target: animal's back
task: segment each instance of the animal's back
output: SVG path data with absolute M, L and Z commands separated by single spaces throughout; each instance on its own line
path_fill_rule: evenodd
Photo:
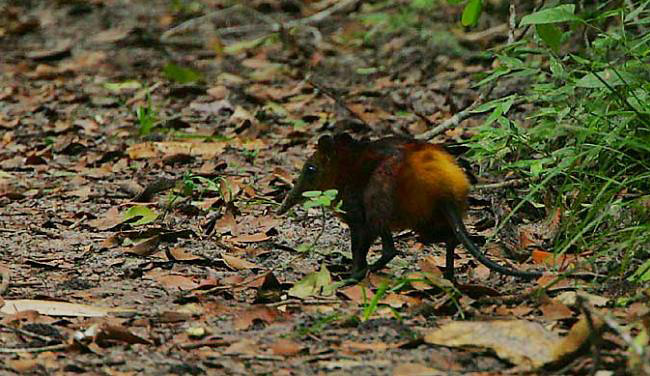
M 467 196 L 470 184 L 466 175 L 456 162 L 454 158 L 439 145 L 424 143 L 409 143 L 404 146 L 404 160 L 397 176 L 397 184 L 394 191 L 395 211 L 397 222 L 391 227 L 398 228 L 412 228 L 423 235 L 432 231 L 444 232 L 445 234 L 450 231 L 442 211 L 442 203 L 453 201 L 462 213 L 465 209 Z

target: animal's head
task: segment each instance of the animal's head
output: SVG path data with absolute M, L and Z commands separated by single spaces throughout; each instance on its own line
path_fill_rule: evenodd
M 323 191 L 336 188 L 336 184 L 337 176 L 342 173 L 341 169 L 345 168 L 344 164 L 346 152 L 357 142 L 352 137 L 345 133 L 334 136 L 322 136 L 318 141 L 316 151 L 306 161 L 298 178 L 295 182 L 293 187 L 276 213 L 281 214 L 286 213 L 291 207 L 304 201 L 303 193 L 309 191 Z

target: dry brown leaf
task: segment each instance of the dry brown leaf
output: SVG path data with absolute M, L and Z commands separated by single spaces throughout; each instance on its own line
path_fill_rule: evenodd
M 416 272 L 411 272 L 405 277 L 412 281 L 410 281 L 410 285 L 417 290 L 422 291 L 430 289 L 432 287 L 425 281 L 426 279 L 422 273 Z
M 204 258 L 195 255 L 188 251 L 184 248 L 178 247 L 174 247 L 168 250 L 168 257 L 174 260 L 179 261 L 194 261 L 201 260 Z
M 418 265 L 421 271 L 442 277 L 443 273 L 438 266 L 440 261 L 439 258 L 431 255 L 422 258 L 418 261 Z M 442 264 L 444 266 L 444 260 Z
M 7 314 L 14 314 L 23 311 L 35 311 L 43 315 L 59 316 L 94 317 L 106 316 L 110 313 L 123 312 L 135 312 L 132 310 L 121 308 L 108 308 L 79 304 L 55 301 L 39 300 L 22 299 L 18 300 L 5 300 L 5 305 L 0 308 L 0 313 Z
M 258 344 L 254 341 L 250 339 L 243 339 L 239 341 L 234 343 L 224 350 L 224 354 L 235 355 L 233 354 L 244 355 L 254 355 L 259 353 L 259 349 Z
M 560 320 L 573 317 L 573 311 L 563 304 L 556 300 L 552 300 L 546 304 L 541 305 L 540 308 L 545 319 L 551 321 L 556 320 Z
M 105 213 L 103 217 L 88 221 L 89 225 L 101 231 L 104 231 L 112 228 L 118 225 L 124 221 L 123 217 L 120 213 L 118 207 L 112 207 Z
M 219 85 L 212 87 L 207 90 L 207 93 L 215 99 L 217 100 L 221 100 L 227 97 L 229 93 L 229 89 L 226 86 L 222 85 Z
M 186 290 L 190 290 L 194 289 L 199 285 L 190 278 L 184 276 L 178 275 L 156 275 L 158 274 L 152 276 L 156 281 L 166 288 L 171 289 Z
M 412 363 L 404 363 L 396 366 L 393 371 L 393 376 L 442 376 L 449 375 L 449 372 L 445 372 L 432 368 L 426 366 L 422 364 Z
M 233 321 L 233 327 L 238 330 L 244 330 L 249 328 L 255 320 L 260 320 L 267 323 L 271 323 L 287 316 L 280 311 L 271 307 L 259 306 L 250 309 L 238 312 Z
M 16 372 L 20 374 L 25 374 L 36 370 L 36 368 L 40 366 L 41 362 L 37 359 L 5 359 L 7 366 L 12 369 Z
M 134 334 L 127 328 L 123 326 L 119 325 L 104 324 L 100 326 L 100 327 L 95 337 L 95 342 L 100 343 L 106 341 L 115 341 L 122 342 L 130 344 L 146 344 L 150 345 L 151 342 L 141 337 Z
M 362 286 L 357 284 L 346 288 L 340 289 L 336 292 L 343 295 L 353 302 L 360 304 L 367 303 L 373 298 L 374 294 L 371 289 Z
M 164 155 L 184 154 L 192 156 L 198 156 L 207 159 L 213 158 L 222 153 L 228 144 L 225 142 L 209 142 L 205 143 L 191 142 L 167 141 L 169 142 L 148 142 L 132 145 L 126 150 L 131 159 L 145 159 L 166 156 Z
M 427 343 L 453 347 L 464 346 L 476 346 L 490 348 L 500 357 L 509 361 L 516 365 L 528 368 L 536 368 L 554 360 L 554 346 L 562 340 L 556 335 L 537 323 L 525 320 L 509 320 L 507 321 L 485 321 L 479 322 L 459 321 L 447 323 L 425 335 L 424 341 Z
M 291 356 L 297 354 L 305 347 L 300 344 L 286 338 L 282 338 L 271 344 L 269 347 L 273 354 L 277 355 L 286 356 Z
M 252 243 L 265 241 L 271 238 L 269 236 L 262 232 L 250 235 L 244 235 L 237 237 L 236 237 L 229 239 L 230 242 L 237 243 Z
M 246 260 L 233 256 L 231 256 L 226 254 L 222 254 L 222 258 L 227 265 L 232 268 L 236 270 L 257 269 L 261 268 L 259 266 Z
M 379 303 L 388 305 L 394 308 L 400 308 L 406 305 L 411 305 L 419 303 L 419 299 L 404 295 L 393 293 L 388 293 L 381 299 Z
M 426 343 L 448 346 L 479 346 L 491 349 L 500 357 L 522 367 L 531 369 L 541 367 L 547 364 L 556 362 L 577 351 L 589 338 L 591 331 L 590 324 L 584 316 L 573 326 L 568 335 L 563 338 L 545 328 L 537 323 L 524 320 L 471 322 L 463 321 L 450 322 L 426 334 L 424 339 Z M 594 318 L 594 328 L 599 331 L 603 324 L 601 320 Z
M 584 291 L 565 291 L 557 296 L 554 300 L 556 300 L 570 307 L 575 307 L 577 303 L 578 295 L 583 299 L 589 304 L 594 307 L 603 307 L 607 305 L 610 299 L 605 297 L 596 295 L 588 293 Z
M 133 254 L 144 257 L 152 255 L 159 251 L 159 246 L 161 242 L 161 239 L 159 235 L 157 235 L 140 242 L 133 246 L 129 248 L 124 249 L 125 252 Z
M 236 236 L 240 233 L 240 226 L 238 225 L 233 212 L 228 208 L 221 217 L 217 221 L 215 224 L 215 230 L 219 232 L 220 234 L 224 234 L 229 232 L 231 235 Z

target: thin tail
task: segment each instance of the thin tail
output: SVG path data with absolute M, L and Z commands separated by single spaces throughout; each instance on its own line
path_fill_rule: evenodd
M 503 266 L 487 258 L 483 253 L 472 241 L 465 227 L 459 212 L 458 208 L 454 202 L 448 201 L 444 206 L 443 211 L 456 237 L 474 257 L 487 267 L 497 272 L 507 275 L 531 279 L 540 277 L 544 273 L 535 271 L 523 271 Z

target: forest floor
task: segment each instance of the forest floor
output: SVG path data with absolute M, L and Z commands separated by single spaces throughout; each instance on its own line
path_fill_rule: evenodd
M 586 374 L 595 369 L 614 371 L 626 367 L 625 343 L 612 333 L 589 337 L 601 325 L 600 310 L 606 306 L 610 317 L 624 319 L 648 308 L 642 305 L 617 310 L 615 300 L 635 293 L 623 283 L 564 280 L 542 290 L 554 277 L 531 281 L 495 274 L 461 250 L 456 261 L 459 283 L 455 288 L 440 278 L 445 249 L 439 244 L 423 246 L 409 231 L 398 236 L 399 256 L 381 273 L 371 275 L 361 284 L 332 291 L 327 286 L 350 267 L 349 230 L 332 215 L 321 216 L 319 210 L 298 208 L 282 218 L 273 213 L 319 136 L 344 130 L 359 138 L 419 134 L 472 104 L 479 94 L 472 86 L 474 74 L 488 70 L 492 62 L 480 53 L 508 37 L 504 21 L 486 21 L 476 32 L 458 27 L 461 8 L 441 3 L 421 14 L 403 4 L 390 7 L 352 1 L 342 12 L 327 14 L 327 8 L 337 2 L 311 2 L 255 1 L 226 15 L 197 21 L 201 29 L 161 41 L 161 34 L 184 21 L 220 9 L 221 1 L 162 1 L 97 0 L 93 1 L 9 1 L 0 15 L 0 263 L 5 285 L 0 302 L 0 373 L 131 375 L 189 374 L 294 375 L 331 374 L 383 375 L 494 374 L 532 372 Z M 533 238 L 542 241 L 557 227 L 552 215 L 529 223 L 522 217 L 483 247 L 493 259 L 525 269 L 544 269 L 535 256 L 509 260 L 499 243 L 524 250 Z M 498 189 L 472 191 L 466 224 L 481 244 L 493 235 L 494 224 L 517 203 Z M 433 141 L 446 143 L 470 174 L 479 174 L 463 158 L 459 143 L 471 137 L 479 120 L 471 118 L 437 136 Z M 298 27 L 267 36 L 269 21 L 286 22 L 317 14 L 327 16 L 316 28 Z M 391 33 L 391 22 L 407 17 L 426 22 L 427 28 L 407 28 Z M 216 37 L 211 28 L 255 25 L 234 37 Z M 498 177 L 478 176 L 479 183 L 500 182 Z

